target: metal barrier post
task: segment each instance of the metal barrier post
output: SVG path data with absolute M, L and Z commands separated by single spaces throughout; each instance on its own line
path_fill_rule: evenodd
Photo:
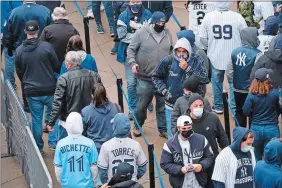
M 155 179 L 154 164 L 154 157 L 153 153 L 154 149 L 154 145 L 153 144 L 149 143 L 148 147 L 149 163 L 149 174 L 150 188 L 155 188 Z
M 118 103 L 121 108 L 122 112 L 124 112 L 123 98 L 122 89 L 121 91 L 122 83 L 122 78 L 120 78 L 116 80 L 118 95 Z
M 229 114 L 229 111 L 228 104 L 226 100 L 228 100 L 228 95 L 227 91 L 223 91 L 222 96 L 223 103 L 224 113 L 225 130 L 225 131 L 228 137 L 229 141 L 230 144 L 231 142 L 230 126 Z
M 85 17 L 84 17 L 83 21 L 84 25 L 85 39 L 86 52 L 89 54 L 91 54 L 90 40 L 89 27 L 89 18 Z

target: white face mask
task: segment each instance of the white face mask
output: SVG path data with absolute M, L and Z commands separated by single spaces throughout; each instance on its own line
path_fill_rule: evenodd
M 252 148 L 252 146 L 248 145 L 245 146 L 245 147 L 240 150 L 245 153 L 249 152 Z
M 201 117 L 203 113 L 203 108 L 194 108 L 192 112 L 196 117 Z

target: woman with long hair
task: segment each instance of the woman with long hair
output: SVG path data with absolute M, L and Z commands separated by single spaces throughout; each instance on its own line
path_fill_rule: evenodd
M 90 104 L 84 108 L 83 108 L 81 113 L 83 118 L 84 124 L 84 135 L 93 140 L 97 148 L 98 152 L 99 152 L 102 144 L 107 141 L 113 138 L 113 129 L 111 121 L 117 113 L 121 112 L 121 109 L 117 104 L 110 102 L 107 96 L 105 87 L 102 84 L 98 83 L 100 84 L 95 84 L 92 89 L 92 93 L 91 94 L 92 100 L 91 104 Z
M 280 133 L 278 123 L 278 117 L 281 112 L 279 104 L 279 93 L 278 89 L 273 88 L 272 83 L 270 78 L 273 73 L 273 71 L 269 69 L 263 68 L 259 68 L 255 73 L 255 78 L 252 82 L 249 91 L 249 93 L 243 107 L 243 111 L 245 115 L 249 116 L 251 121 L 250 126 L 251 126 L 250 130 L 255 134 L 254 145 L 254 150 L 257 161 L 262 159 L 264 148 L 267 143 L 274 137 L 280 137 Z
M 70 51 L 77 51 L 81 58 L 81 62 L 80 66 L 84 69 L 92 70 L 93 71 L 98 72 L 98 71 L 95 59 L 94 58 L 91 54 L 87 54 L 84 49 L 83 47 L 83 43 L 79 35 L 73 35 L 69 40 L 68 45 L 67 43 L 66 53 Z M 62 64 L 60 72 L 60 76 L 69 70 L 66 68 L 65 60 Z

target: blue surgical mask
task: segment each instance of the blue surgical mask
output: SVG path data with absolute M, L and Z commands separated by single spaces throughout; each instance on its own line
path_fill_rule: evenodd
M 249 152 L 252 148 L 252 146 L 247 145 L 242 149 L 240 150 L 245 153 Z
M 194 108 L 192 112 L 196 117 L 201 117 L 203 113 L 203 108 Z
M 130 7 L 132 11 L 132 12 L 137 13 L 138 13 L 142 5 L 143 4 L 132 4 L 134 5 L 130 5 Z

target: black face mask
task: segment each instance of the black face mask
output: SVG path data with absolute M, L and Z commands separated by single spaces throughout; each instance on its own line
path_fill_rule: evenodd
M 194 132 L 192 129 L 188 131 L 182 131 L 181 134 L 184 138 L 189 138 Z
M 165 27 L 165 25 L 159 25 L 155 24 L 153 28 L 154 28 L 155 31 L 159 33 L 163 31 Z

